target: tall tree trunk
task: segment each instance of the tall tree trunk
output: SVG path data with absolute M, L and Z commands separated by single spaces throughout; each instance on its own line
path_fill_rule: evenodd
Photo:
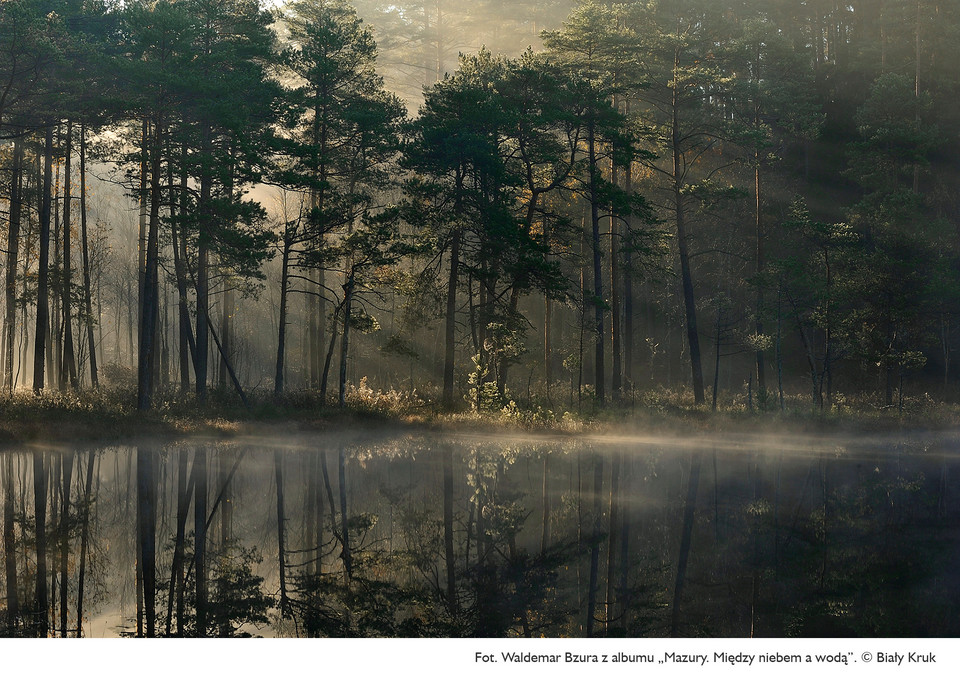
M 158 268 L 160 207 L 161 201 L 161 148 L 163 125 L 159 118 L 154 124 L 150 156 L 150 197 L 149 222 L 143 278 L 142 303 L 138 358 L 138 398 L 137 407 L 139 411 L 145 411 L 151 408 L 156 377 L 155 372 L 157 349 L 157 333 L 159 313 L 159 291 Z
M 594 125 L 592 121 L 588 124 L 588 136 L 590 211 L 592 232 L 593 278 L 594 291 L 592 295 L 594 303 L 595 329 L 595 391 L 597 404 L 602 407 L 605 402 L 605 394 L 604 343 L 605 335 L 601 244 L 599 210 L 599 171 L 597 167 L 597 158 Z
M 284 393 L 284 377 L 287 319 L 287 304 L 290 257 L 292 246 L 292 238 L 285 233 L 283 245 L 280 290 L 278 339 L 275 375 L 274 396 L 279 398 Z
M 756 295 L 755 330 L 757 338 L 756 361 L 759 403 L 761 408 L 765 407 L 767 396 L 765 361 L 765 355 L 762 345 L 764 330 L 764 286 L 762 282 L 765 267 L 764 252 L 764 230 L 762 216 L 761 150 L 759 146 L 754 149 L 755 187 L 755 230 L 756 252 L 755 257 Z M 754 110 L 754 127 L 759 129 L 761 122 L 759 104 Z M 755 75 L 758 83 L 760 79 L 759 66 L 757 66 Z M 760 55 L 756 55 L 756 64 L 759 65 Z
M 88 351 L 92 387 L 96 390 L 99 386 L 99 379 L 96 352 L 97 348 L 94 330 L 99 327 L 99 318 L 95 319 L 92 306 L 91 269 L 90 270 L 86 193 L 86 135 L 85 126 L 81 124 L 80 135 L 80 200 L 82 259 L 84 310 L 86 323 Z
M 209 287 L 208 283 L 210 234 L 213 220 L 211 207 L 212 179 L 208 170 L 204 170 L 201 177 L 199 199 L 200 221 L 198 244 L 198 258 L 196 279 L 197 309 L 195 372 L 196 394 L 198 401 L 201 405 L 206 403 L 209 347 L 208 339 L 209 297 Z M 209 130 L 205 133 L 209 138 Z
M 615 215 L 611 206 L 610 211 L 610 262 L 611 266 L 610 281 L 611 333 L 611 392 L 614 402 L 618 402 L 621 398 L 622 388 L 622 325 L 620 309 L 620 243 L 618 222 L 620 218 Z M 618 184 L 618 169 L 616 164 L 611 158 L 611 183 L 615 188 Z M 618 106 L 617 99 L 614 98 L 614 107 Z
M 228 374 L 227 367 L 232 361 L 232 349 L 234 302 L 233 292 L 228 278 L 224 277 L 224 291 L 222 297 L 221 336 L 221 345 L 222 343 L 219 376 L 219 387 L 225 390 Z
M 14 359 L 16 355 L 16 341 L 17 285 L 16 281 L 19 258 L 20 231 L 22 214 L 23 182 L 23 168 L 24 148 L 22 138 L 18 137 L 14 139 L 9 207 L 9 219 L 7 241 L 7 257 L 5 287 L 5 296 L 6 314 L 4 324 L 4 347 L 5 351 L 4 362 L 4 386 L 10 394 L 14 386 Z
M 137 318 L 138 326 L 142 325 L 144 288 L 147 265 L 147 247 L 148 205 L 149 141 L 149 122 L 145 116 L 141 123 L 141 147 L 139 171 L 139 184 L 138 205 L 139 209 L 138 228 L 138 275 Z
M 349 347 L 349 337 L 351 318 L 352 299 L 355 281 L 354 273 L 352 268 L 345 293 L 343 324 L 343 332 L 341 340 L 339 379 L 338 404 L 340 408 L 345 408 L 345 400 L 347 376 L 347 368 Z
M 325 404 L 327 395 L 329 372 L 334 352 L 339 330 L 338 323 L 338 315 L 342 308 L 346 306 L 346 293 L 345 298 L 338 308 L 335 309 L 331 329 L 330 339 L 323 366 L 320 381 L 320 401 L 321 405 Z
M 691 365 L 695 400 L 696 404 L 702 404 L 705 399 L 695 297 L 690 263 L 688 239 L 686 223 L 683 178 L 682 134 L 679 119 L 680 110 L 679 93 L 679 83 L 680 53 L 678 49 L 675 53 L 674 78 L 675 85 L 673 90 L 671 140 L 673 163 L 673 195 L 679 258 L 681 267 L 681 279 L 685 310 L 687 334 Z
M 187 252 L 187 240 L 185 227 L 177 221 L 186 214 L 188 178 L 183 170 L 180 181 L 180 213 L 175 212 L 174 204 L 174 195 L 171 191 L 171 225 L 171 242 L 178 299 L 179 328 L 179 362 L 181 381 L 181 394 L 186 395 L 190 388 L 190 361 L 196 369 L 197 355 L 197 346 L 190 317 L 187 284 L 187 269 L 185 264 Z M 169 187 L 173 189 L 172 164 L 168 175 Z M 183 157 L 187 156 L 184 150 Z
M 624 252 L 623 287 L 623 353 L 624 387 L 632 399 L 634 389 L 634 314 L 632 244 Z M 629 196 L 633 191 L 633 174 L 632 163 L 628 163 L 624 173 L 624 180 L 623 184 L 624 192 Z M 624 232 L 631 244 L 632 242 L 633 217 L 627 215 L 624 219 Z M 624 105 L 626 115 L 629 120 L 630 102 L 627 98 Z
M 309 277 L 304 292 L 304 304 L 307 315 L 306 331 L 307 339 L 307 358 L 306 371 L 308 375 L 307 382 L 307 387 L 313 389 L 319 389 L 322 352 L 321 353 L 318 325 L 318 309 L 314 301 L 315 294 L 321 303 L 324 295 L 320 292 L 314 293 L 314 288 L 319 290 L 316 284 L 317 278 L 317 268 L 311 268 L 308 273 Z M 324 326 L 322 319 L 319 326 Z
M 456 230 L 452 238 L 450 253 L 450 264 L 446 298 L 445 324 L 444 339 L 445 348 L 444 357 L 442 401 L 445 407 L 451 408 L 454 403 L 456 326 L 456 299 L 459 276 L 461 238 L 461 230 Z
M 71 228 L 72 220 L 72 142 L 73 122 L 68 120 L 65 147 L 63 219 L 63 256 L 62 279 L 63 345 L 60 372 L 61 388 L 65 388 L 68 382 L 73 389 L 78 387 L 78 377 L 73 337 L 71 292 L 72 280 Z
M 34 350 L 34 368 L 33 389 L 36 394 L 40 394 L 44 388 L 45 378 L 45 359 L 48 351 L 47 338 L 49 326 L 49 251 L 52 197 L 53 125 L 47 125 L 45 129 L 43 183 L 39 220 L 40 224 L 40 238 L 37 295 L 36 330 Z

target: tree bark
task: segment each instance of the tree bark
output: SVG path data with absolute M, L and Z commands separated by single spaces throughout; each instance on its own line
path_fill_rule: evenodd
M 91 272 L 90 265 L 86 198 L 87 200 L 86 181 L 86 135 L 85 127 L 81 124 L 80 135 L 80 202 L 83 285 L 84 306 L 87 334 L 88 352 L 92 387 L 96 390 L 99 386 L 99 378 L 96 352 L 97 348 L 95 333 L 95 329 L 99 327 L 99 318 L 95 319 L 92 306 Z
M 7 241 L 7 257 L 5 287 L 5 299 L 6 313 L 4 325 L 5 336 L 4 341 L 5 354 L 4 361 L 4 386 L 10 394 L 14 386 L 14 361 L 16 350 L 16 341 L 17 285 L 16 281 L 19 258 L 20 231 L 22 214 L 23 186 L 23 168 L 24 148 L 22 139 L 19 137 L 14 139 L 9 207 L 9 219 Z
M 339 379 L 338 404 L 340 408 L 345 408 L 345 400 L 347 376 L 347 367 L 349 347 L 349 337 L 351 318 L 352 298 L 354 289 L 355 277 L 352 268 L 345 292 L 344 301 L 343 334 L 341 340 Z
M 673 196 L 679 257 L 681 268 L 681 279 L 685 310 L 687 334 L 691 365 L 695 400 L 696 404 L 702 404 L 705 398 L 695 296 L 691 270 L 683 193 L 683 163 L 681 145 L 679 85 L 675 85 L 673 89 L 671 140 L 673 163 Z M 674 72 L 674 83 L 679 84 L 680 53 L 678 49 L 675 53 Z
M 445 407 L 450 408 L 454 405 L 456 322 L 456 298 L 459 275 L 461 232 L 456 230 L 452 238 L 450 254 L 450 266 L 447 287 L 444 340 L 445 346 L 443 374 L 443 382 L 442 401 Z
M 200 221 L 198 244 L 198 257 L 196 281 L 197 310 L 195 372 L 196 396 L 201 405 L 206 403 L 209 347 L 208 339 L 209 295 L 208 275 L 209 269 L 209 247 L 211 240 L 210 230 L 213 221 L 211 205 L 212 179 L 209 170 L 203 170 L 200 181 L 199 205 Z M 209 138 L 209 130 L 204 137 Z
M 149 220 L 143 278 L 141 321 L 138 356 L 138 394 L 137 409 L 142 412 L 151 409 L 155 380 L 155 368 L 157 348 L 156 340 L 159 311 L 159 292 L 158 269 L 160 210 L 161 198 L 161 145 L 163 124 L 158 118 L 154 125 L 150 156 L 150 197 Z
M 602 254 L 600 234 L 599 207 L 599 171 L 597 167 L 597 158 L 594 125 L 592 120 L 588 126 L 588 152 L 590 168 L 589 173 L 590 210 L 592 234 L 593 280 L 594 291 L 592 295 L 594 302 L 595 330 L 595 392 L 597 404 L 602 407 L 605 403 L 605 393 L 604 344 L 605 334 L 602 267 Z
M 34 343 L 34 369 L 33 390 L 38 395 L 42 392 L 45 382 L 45 358 L 48 351 L 47 336 L 49 325 L 49 247 L 52 197 L 53 125 L 47 125 L 45 130 L 44 153 L 43 186 L 39 219 L 40 223 L 40 238 L 37 293 L 36 332 Z
M 278 398 L 284 393 L 284 375 L 287 320 L 286 322 L 290 256 L 292 245 L 291 237 L 285 233 L 283 244 L 280 289 L 278 339 L 275 375 L 274 396 Z
M 71 292 L 72 278 L 71 224 L 72 220 L 72 142 L 73 122 L 68 120 L 65 147 L 63 218 L 63 247 L 62 290 L 63 341 L 60 374 L 61 389 L 65 388 L 68 382 L 72 388 L 78 388 L 78 379 L 73 337 Z

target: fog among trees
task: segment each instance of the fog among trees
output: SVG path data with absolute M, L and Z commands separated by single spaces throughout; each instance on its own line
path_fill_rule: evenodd
M 960 273 L 957 112 L 960 18 L 956 4 L 927 0 L 873 2 L 672 0 L 607 4 L 590 1 L 382 3 L 308 0 L 265 7 L 249 0 L 94 2 L 11 0 L 0 4 L 0 228 L 4 236 L 3 389 L 51 393 L 108 387 L 137 388 L 136 407 L 145 411 L 180 395 L 204 405 L 210 392 L 284 399 L 300 393 L 342 407 L 362 397 L 407 397 L 456 409 L 538 408 L 591 410 L 675 395 L 705 406 L 747 405 L 753 410 L 841 406 L 851 397 L 869 397 L 876 407 L 902 408 L 906 397 L 956 398 Z

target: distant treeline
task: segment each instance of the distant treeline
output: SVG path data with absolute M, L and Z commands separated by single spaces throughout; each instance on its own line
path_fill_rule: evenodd
M 304 387 L 345 405 L 350 387 L 432 389 L 443 405 L 498 409 L 514 401 L 603 407 L 660 387 L 691 393 L 695 404 L 744 400 L 757 407 L 782 408 L 788 395 L 804 394 L 817 408 L 866 392 L 888 407 L 901 404 L 906 391 L 953 397 L 960 302 L 960 109 L 960 5 L 935 1 L 672 0 L 607 3 L 521 2 L 358 3 L 304 0 L 269 9 L 252 0 L 102 1 L 9 0 L 0 6 L 0 242 L 4 236 L 3 388 L 62 389 L 137 381 L 139 409 L 154 407 L 158 389 L 178 389 L 203 403 L 213 382 L 237 391 L 270 384 L 277 396 Z

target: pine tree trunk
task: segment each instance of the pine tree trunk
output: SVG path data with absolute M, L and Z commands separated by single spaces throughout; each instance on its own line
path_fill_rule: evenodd
M 445 344 L 442 401 L 445 407 L 450 408 L 454 403 L 456 324 L 456 298 L 459 274 L 461 233 L 457 229 L 452 238 L 450 256 L 450 266 L 447 287 L 444 340 Z
M 284 393 L 284 379 L 287 318 L 287 305 L 290 255 L 292 244 L 290 236 L 285 236 L 283 245 L 280 290 L 278 338 L 275 374 L 274 396 L 278 398 Z
M 159 312 L 159 288 L 158 273 L 161 190 L 161 146 L 163 125 L 159 118 L 154 125 L 150 157 L 150 196 L 149 221 L 143 277 L 142 303 L 138 358 L 138 396 L 137 409 L 142 412 L 150 409 L 154 391 L 157 348 L 156 342 Z
M 22 139 L 19 137 L 14 140 L 12 159 L 11 184 L 9 206 L 9 217 L 7 241 L 7 257 L 5 287 L 5 296 L 6 314 L 4 324 L 4 386 L 10 394 L 14 386 L 14 359 L 16 355 L 17 273 L 19 258 L 19 250 L 23 192 L 23 162 L 24 152 Z
M 623 352 L 624 388 L 632 399 L 635 388 L 634 379 L 634 314 L 632 246 L 628 246 L 624 254 L 623 295 Z M 623 187 L 625 193 L 629 196 L 633 191 L 633 175 L 632 162 L 625 168 Z M 633 218 L 627 215 L 624 219 L 624 232 L 632 243 Z M 629 119 L 630 103 L 628 98 L 624 103 L 625 114 Z
M 593 121 L 588 126 L 589 183 L 593 262 L 593 281 L 594 291 L 592 295 L 594 302 L 595 332 L 595 392 L 597 404 L 602 407 L 605 403 L 605 361 L 604 344 L 605 336 L 601 242 L 599 212 L 599 172 L 597 164 L 596 144 Z
M 611 206 L 610 211 L 610 262 L 611 266 L 610 281 L 611 333 L 611 392 L 614 402 L 620 402 L 622 391 L 622 326 L 620 308 L 620 260 L 619 249 L 620 243 L 618 222 L 620 218 L 615 215 Z M 611 183 L 615 188 L 618 183 L 618 171 L 616 163 L 611 160 Z M 615 98 L 613 107 L 617 107 L 617 99 Z
M 318 277 L 317 269 L 311 267 L 306 288 L 304 290 L 304 303 L 307 314 L 306 332 L 307 336 L 307 358 L 306 371 L 308 375 L 307 386 L 312 389 L 318 389 L 320 384 L 320 375 L 322 354 L 320 348 L 319 326 L 324 326 L 323 320 L 318 326 L 318 308 L 314 301 L 314 289 L 319 287 L 315 284 Z M 318 301 L 323 302 L 321 293 L 317 293 Z
M 53 146 L 53 125 L 47 125 L 45 129 L 43 183 L 39 220 L 40 224 L 40 238 L 37 295 L 36 330 L 34 342 L 34 368 L 33 389 L 36 394 L 42 393 L 45 382 L 45 360 L 48 352 L 47 337 L 49 326 L 49 249 L 51 222 Z
M 200 222 L 198 242 L 198 256 L 196 280 L 197 310 L 195 370 L 196 396 L 201 405 L 205 404 L 207 395 L 208 357 L 209 353 L 208 331 L 209 305 L 209 248 L 211 240 L 210 233 L 213 221 L 211 204 L 212 180 L 209 170 L 203 170 L 200 180 L 199 204 Z M 208 148 L 209 130 L 206 129 L 204 138 Z
M 763 314 L 764 306 L 764 290 L 762 282 L 764 270 L 764 240 L 762 214 L 761 154 L 758 147 L 755 151 L 755 201 L 756 269 L 757 289 L 756 298 L 755 329 L 757 336 L 756 362 L 758 389 L 758 397 L 761 408 L 765 407 L 767 396 L 764 353 L 762 346 L 764 330 Z M 755 126 L 759 126 L 759 110 L 755 119 Z
M 86 322 L 88 351 L 92 388 L 99 389 L 99 379 L 96 353 L 97 349 L 94 330 L 99 327 L 99 318 L 95 319 L 92 306 L 91 272 L 90 267 L 87 214 L 86 161 L 86 135 L 85 127 L 81 124 L 80 135 L 80 198 L 83 290 L 85 317 Z
M 702 404 L 705 399 L 695 297 L 690 263 L 683 191 L 682 134 L 680 129 L 679 114 L 680 105 L 678 85 L 673 89 L 671 142 L 673 159 L 673 195 L 679 258 L 681 267 L 681 279 L 685 310 L 687 334 L 695 399 L 696 404 Z M 678 50 L 675 54 L 674 75 L 674 83 L 679 83 L 680 54 Z
M 233 293 L 226 277 L 224 283 L 224 291 L 222 297 L 221 336 L 221 342 L 222 346 L 219 375 L 219 387 L 225 390 L 228 374 L 227 367 L 232 361 L 232 349 L 234 302 Z
M 72 288 L 72 253 L 71 249 L 72 197 L 72 136 L 73 126 L 72 121 L 68 121 L 65 146 L 63 216 L 63 240 L 62 297 L 63 335 L 62 360 L 60 371 L 61 388 L 65 388 L 68 382 L 73 389 L 79 387 L 73 337 L 71 292 Z
M 196 370 L 197 348 L 190 317 L 185 260 L 187 253 L 187 240 L 185 227 L 172 220 L 171 225 L 171 241 L 178 298 L 179 328 L 179 362 L 181 381 L 181 394 L 186 395 L 190 389 L 190 365 L 191 359 Z M 184 170 L 180 180 L 180 210 L 178 220 L 186 215 L 186 201 L 188 179 Z M 173 194 L 171 190 L 171 218 L 177 214 L 173 205 Z M 172 169 L 168 174 L 169 186 L 173 188 Z
M 343 324 L 343 332 L 341 340 L 339 380 L 338 403 L 340 408 L 345 408 L 345 403 L 347 376 L 347 369 L 349 346 L 349 334 L 350 330 L 352 301 L 355 279 L 352 268 L 345 293 Z

